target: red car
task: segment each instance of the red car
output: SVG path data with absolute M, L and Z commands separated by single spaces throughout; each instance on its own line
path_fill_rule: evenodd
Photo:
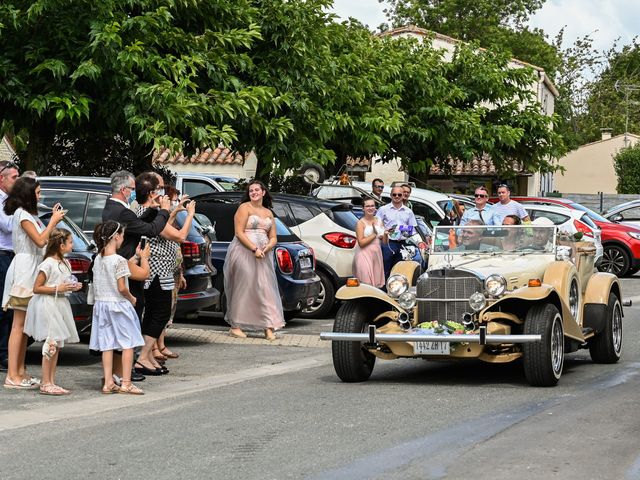
M 511 197 L 511 199 L 522 203 L 531 203 L 563 206 L 567 208 L 584 211 L 601 230 L 601 239 L 604 250 L 602 260 L 597 267 L 601 271 L 613 273 L 619 277 L 635 274 L 640 268 L 640 229 L 624 224 L 610 221 L 599 214 L 580 204 L 565 198 L 553 197 Z M 490 198 L 491 203 L 497 202 L 498 198 Z

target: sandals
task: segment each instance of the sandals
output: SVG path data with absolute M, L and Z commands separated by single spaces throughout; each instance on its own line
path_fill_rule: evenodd
M 113 394 L 120 393 L 120 387 L 114 383 L 111 387 L 103 387 L 101 391 L 102 394 Z
M 63 388 L 57 385 L 53 384 L 41 384 L 39 389 L 41 395 L 60 396 L 67 395 L 71 393 L 70 391 Z
M 162 363 L 162 362 L 166 361 L 168 357 L 163 354 L 162 355 L 162 351 L 158 349 L 154 349 L 152 353 L 155 360 Z
M 8 378 L 6 378 L 3 386 L 7 389 L 32 389 L 37 388 L 38 384 L 32 383 L 31 379 L 26 379 L 28 378 L 23 379 L 19 382 L 14 382 Z
M 277 336 L 275 334 L 272 329 L 265 329 L 265 339 L 268 341 L 273 341 L 277 340 Z
M 231 329 L 229 331 L 229 336 L 236 338 L 247 338 L 247 335 L 241 330 L 233 331 L 235 330 Z
M 140 395 L 144 395 L 144 391 L 135 385 L 131 383 L 129 385 L 123 386 L 119 388 L 119 393 L 121 394 Z
M 165 346 L 165 347 L 159 350 L 159 351 L 164 357 L 172 359 L 176 359 L 179 358 L 179 354 L 175 353 L 171 351 Z

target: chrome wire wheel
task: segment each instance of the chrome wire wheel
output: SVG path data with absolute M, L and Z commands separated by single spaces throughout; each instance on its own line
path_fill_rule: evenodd
M 613 347 L 615 352 L 617 356 L 621 355 L 623 334 L 622 329 L 622 310 L 619 302 L 616 302 L 613 309 L 612 320 L 612 333 Z
M 571 282 L 569 293 L 569 306 L 572 317 L 577 320 L 579 311 L 579 291 L 577 282 L 575 278 Z
M 561 319 L 559 314 L 557 314 L 553 323 L 551 335 L 551 356 L 553 372 L 559 378 L 562 372 L 564 357 L 564 337 Z

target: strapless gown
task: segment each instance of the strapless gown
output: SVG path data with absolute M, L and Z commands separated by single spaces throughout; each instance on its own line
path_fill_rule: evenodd
M 227 299 L 227 309 L 224 320 L 233 327 L 252 330 L 261 330 L 266 328 L 279 329 L 283 327 L 285 323 L 275 270 L 274 250 L 269 251 L 262 259 L 258 258 L 235 237 L 230 244 L 223 268 L 224 276 L 224 288 Z M 269 241 L 268 235 L 272 225 L 272 218 L 262 218 L 256 215 L 250 215 L 248 219 L 245 234 L 258 248 L 263 248 Z
M 380 288 L 385 285 L 384 270 L 384 266 L 380 240 L 376 237 L 374 240 L 363 248 L 356 244 L 355 249 L 353 267 L 354 275 L 361 282 Z M 368 224 L 364 230 L 364 236 L 372 235 L 374 227 Z M 381 227 L 377 226 L 377 233 L 380 234 L 385 230 Z

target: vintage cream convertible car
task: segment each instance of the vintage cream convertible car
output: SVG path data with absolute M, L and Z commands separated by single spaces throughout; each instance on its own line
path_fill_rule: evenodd
M 620 359 L 622 347 L 622 322 L 623 314 L 620 283 L 615 275 L 595 272 L 593 264 L 595 249 L 590 243 L 576 241 L 557 231 L 555 227 L 528 225 L 518 226 L 488 226 L 436 227 L 432 240 L 428 270 L 421 274 L 415 262 L 401 262 L 395 267 L 386 284 L 387 293 L 351 278 L 335 297 L 344 301 L 336 316 L 333 332 L 321 332 L 321 338 L 332 341 L 333 364 L 338 377 L 345 382 L 365 381 L 370 377 L 376 358 L 475 359 L 493 363 L 511 362 L 521 358 L 528 383 L 537 386 L 554 386 L 562 374 L 565 354 L 587 347 L 595 363 L 614 363 Z

